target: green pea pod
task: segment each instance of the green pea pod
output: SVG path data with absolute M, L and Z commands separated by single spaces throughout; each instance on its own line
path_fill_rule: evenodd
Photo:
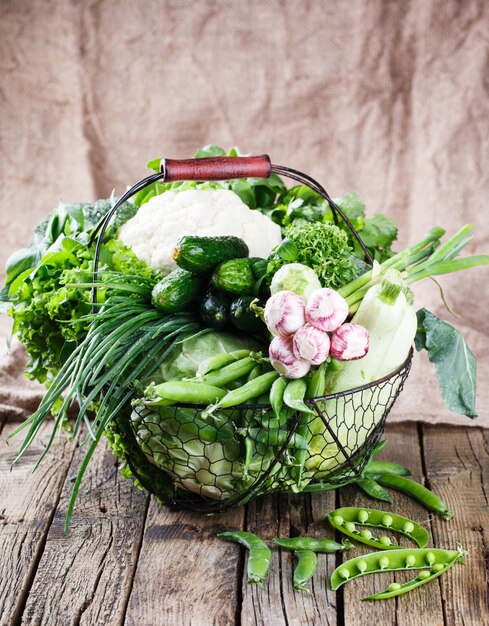
M 282 548 L 295 551 L 300 550 L 304 550 L 322 553 L 333 553 L 354 547 L 348 540 L 342 544 L 330 539 L 318 539 L 310 537 L 294 537 L 292 538 L 273 538 L 274 543 Z
M 382 474 L 386 473 L 399 475 L 404 476 L 412 476 L 412 471 L 405 467 L 392 462 L 386 461 L 377 461 L 371 460 L 367 465 L 363 473 L 374 474 Z
M 428 545 L 429 537 L 427 530 L 419 524 L 405 517 L 390 512 L 373 509 L 350 507 L 344 507 L 335 510 L 328 514 L 327 518 L 331 526 L 347 536 L 367 545 L 380 549 L 397 549 L 398 545 L 393 545 L 389 537 L 384 536 L 379 538 L 373 537 L 370 530 L 358 530 L 357 525 L 390 531 L 403 535 L 416 543 L 420 549 Z
M 221 387 L 231 382 L 238 380 L 251 372 L 255 367 L 257 365 L 256 360 L 250 357 L 247 357 L 233 362 L 220 369 L 215 370 L 202 377 L 202 382 Z
M 437 568 L 439 564 L 445 564 L 451 561 L 454 557 L 459 555 L 459 551 L 431 548 L 404 548 L 381 552 L 373 552 L 356 557 L 345 562 L 335 569 L 331 576 L 331 587 L 334 592 L 343 584 L 361 576 L 374 573 L 415 569 Z
M 283 401 L 286 405 L 295 410 L 304 413 L 315 414 L 314 410 L 312 409 L 304 403 L 304 399 L 307 388 L 307 382 L 303 378 L 289 381 L 284 391 Z
M 242 405 L 270 389 L 271 386 L 279 375 L 276 371 L 265 373 L 246 383 L 237 389 L 230 391 L 223 396 L 215 406 L 214 408 L 229 408 L 229 407 Z
M 268 572 L 271 561 L 271 551 L 265 542 L 255 535 L 251 533 L 243 531 L 230 531 L 219 533 L 217 536 L 234 541 L 242 545 L 249 550 L 249 555 L 247 568 L 248 584 L 257 584 L 261 586 Z
M 226 391 L 216 386 L 210 385 L 206 383 L 197 381 L 176 381 L 168 381 L 155 386 L 153 390 L 155 395 L 165 401 L 170 401 L 179 403 L 200 404 L 210 404 L 226 396 Z
M 228 364 L 251 355 L 250 350 L 240 350 L 229 353 L 221 353 L 214 356 L 201 363 L 197 371 L 196 376 L 197 378 L 201 378 L 210 372 L 219 369 Z
M 306 392 L 305 397 L 309 399 L 323 396 L 324 394 L 326 383 L 326 371 L 325 364 L 321 364 L 317 369 L 310 378 L 308 383 Z
M 273 411 L 278 418 L 283 406 L 284 393 L 287 386 L 288 382 L 283 376 L 275 380 L 270 390 L 270 402 Z
M 293 585 L 296 590 L 309 591 L 305 586 L 312 578 L 316 570 L 318 562 L 317 556 L 315 552 L 310 550 L 299 550 L 295 552 L 297 559 L 297 564 L 294 570 L 293 579 Z
M 358 480 L 354 483 L 368 495 L 372 498 L 390 503 L 394 502 L 393 501 L 392 497 L 387 490 L 382 487 L 381 485 L 371 478 L 365 476 Z
M 416 500 L 426 508 L 438 514 L 446 520 L 452 519 L 453 514 L 439 497 L 431 491 L 422 485 L 411 479 L 406 478 L 402 476 L 390 474 L 375 474 L 367 477 L 372 478 L 385 487 L 389 487 L 395 490 L 402 492 Z
M 383 600 L 405 594 L 412 590 L 432 581 L 440 576 L 450 569 L 456 562 L 462 562 L 467 553 L 461 549 L 457 554 L 443 564 L 439 562 L 438 567 L 433 568 L 429 571 L 424 570 L 420 571 L 416 578 L 402 584 L 396 583 L 392 583 L 389 588 L 381 592 L 362 598 L 362 600 Z
M 259 364 L 256 364 L 254 368 L 250 371 L 247 378 L 247 382 L 248 382 L 255 379 L 259 376 L 261 372 L 261 368 Z

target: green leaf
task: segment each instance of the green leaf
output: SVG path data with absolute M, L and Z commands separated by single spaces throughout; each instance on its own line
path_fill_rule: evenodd
M 358 196 L 355 192 L 350 192 L 341 198 L 335 198 L 334 201 L 344 212 L 349 219 L 357 219 L 365 216 L 365 205 Z
M 281 259 L 287 263 L 295 262 L 298 258 L 298 249 L 296 243 L 289 238 L 285 238 L 275 250 L 275 254 Z
M 156 172 L 160 172 L 160 164 L 163 157 L 159 157 L 157 158 L 151 159 L 151 160 L 147 162 L 146 167 Z
M 372 217 L 365 219 L 361 235 L 363 242 L 369 247 L 374 247 L 381 246 L 387 249 L 396 240 L 398 231 L 396 223 L 390 218 L 382 214 L 374 214 Z
M 256 207 L 255 195 L 252 187 L 249 182 L 245 179 L 239 179 L 232 182 L 231 188 L 250 209 L 255 209 Z
M 40 250 L 29 248 L 22 248 L 12 254 L 7 261 L 6 268 L 6 272 L 7 276 L 6 283 L 8 286 L 18 276 L 27 270 L 36 266 L 42 256 L 42 254 Z
M 423 349 L 427 349 L 430 362 L 434 363 L 442 396 L 446 404 L 451 411 L 473 418 L 478 416 L 475 408 L 476 396 L 476 381 L 477 367 L 476 358 L 459 332 L 449 324 L 441 320 L 424 308 L 417 312 L 418 322 L 418 331 L 415 338 L 416 349 L 419 351 Z
M 205 146 L 197 151 L 194 155 L 194 158 L 200 158 L 220 156 L 226 156 L 226 151 L 222 147 L 215 145 L 211 144 Z

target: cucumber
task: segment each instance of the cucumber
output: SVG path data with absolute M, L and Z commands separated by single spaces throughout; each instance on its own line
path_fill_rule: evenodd
M 209 288 L 205 293 L 200 303 L 200 313 L 205 325 L 215 329 L 221 329 L 227 326 L 229 322 L 229 314 L 231 302 L 230 298 L 227 295 L 212 288 Z
M 259 318 L 255 316 L 254 312 L 250 310 L 250 304 L 255 298 L 252 296 L 243 296 L 233 301 L 230 308 L 229 318 L 232 325 L 239 330 L 249 333 L 256 333 L 262 331 L 265 327 L 263 322 Z
M 252 294 L 255 281 L 253 274 L 250 260 L 247 258 L 231 259 L 223 263 L 218 267 L 212 277 L 212 283 L 217 289 L 238 295 Z
M 249 253 L 248 247 L 242 239 L 232 236 L 205 237 L 193 236 L 184 236 L 178 242 L 172 256 L 179 267 L 195 273 L 208 273 L 221 263 L 231 259 L 247 257 Z
M 157 283 L 152 290 L 151 300 L 154 307 L 164 313 L 169 313 L 180 312 L 190 303 L 198 297 L 205 285 L 205 280 L 200 276 L 179 268 L 172 272 Z

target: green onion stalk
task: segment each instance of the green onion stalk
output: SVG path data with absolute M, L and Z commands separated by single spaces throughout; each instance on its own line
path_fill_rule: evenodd
M 419 242 L 393 256 L 381 264 L 376 264 L 370 271 L 363 274 L 338 290 L 341 295 L 346 299 L 351 315 L 357 311 L 364 296 L 369 289 L 380 282 L 387 271 L 391 269 L 399 270 L 407 285 L 427 277 L 455 272 L 477 266 L 489 264 L 489 256 L 485 255 L 471 256 L 459 259 L 455 258 L 472 239 L 472 225 L 465 225 L 458 232 L 442 244 L 441 238 L 446 232 L 440 227 L 435 227 L 429 230 Z

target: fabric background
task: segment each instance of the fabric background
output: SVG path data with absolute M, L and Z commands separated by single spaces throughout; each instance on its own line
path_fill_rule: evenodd
M 1 131 L 0 262 L 2 268 L 11 251 L 26 244 L 33 226 L 61 199 L 69 202 L 106 197 L 145 175 L 145 161 L 155 156 L 188 157 L 202 144 L 238 145 L 244 153 L 269 153 L 273 161 L 311 173 L 335 196 L 355 189 L 373 211 L 384 211 L 401 223 L 400 247 L 412 241 L 435 223 L 453 230 L 470 221 L 477 232 L 469 253 L 489 251 L 488 199 L 489 195 L 489 4 L 483 0 L 330 0 L 326 1 L 272 0 L 84 1 L 0 0 Z M 417 304 L 427 306 L 459 327 L 479 358 L 479 419 L 472 423 L 489 426 L 489 362 L 488 269 L 478 269 L 441 279 L 451 306 L 462 316 L 454 319 L 443 309 L 437 287 L 428 281 L 417 289 Z M 414 370 L 391 418 L 466 423 L 470 420 L 447 413 L 440 399 L 433 370 L 424 357 L 417 354 Z M 16 418 L 28 415 L 39 400 L 41 389 L 22 378 L 23 355 L 18 346 L 0 362 L 0 412 Z M 5 334 L 10 324 L 0 317 L 0 331 Z

